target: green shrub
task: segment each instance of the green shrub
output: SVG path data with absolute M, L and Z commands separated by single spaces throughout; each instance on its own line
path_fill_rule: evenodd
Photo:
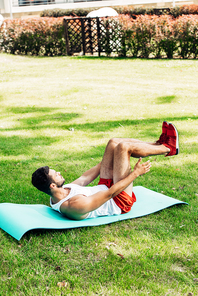
M 178 42 L 179 52 L 178 54 L 183 58 L 187 58 L 191 56 L 195 56 L 193 57 L 196 58 L 198 53 L 198 19 L 197 15 L 196 17 L 192 15 L 185 16 L 179 17 L 176 21 L 176 25 L 177 29 L 176 38 Z
M 113 7 L 118 13 L 119 14 L 129 15 L 130 17 L 135 18 L 139 15 L 170 15 L 176 18 L 185 14 L 185 15 L 192 14 L 198 14 L 198 5 L 194 4 L 190 5 L 177 6 L 172 8 L 147 8 L 141 7 L 135 8 L 132 6 L 121 6 Z M 90 12 L 99 8 L 94 8 L 64 9 L 60 9 L 56 8 L 58 9 L 51 9 L 45 10 L 41 13 L 40 17 L 54 17 L 71 16 L 76 17 L 74 16 L 84 17 Z
M 141 15 L 159 15 L 157 16 L 164 15 L 170 15 L 176 18 L 185 14 L 185 15 L 194 14 L 198 14 L 198 5 L 194 4 L 190 5 L 177 6 L 172 8 L 146 8 L 142 7 L 138 8 L 134 8 L 130 6 L 122 6 L 114 8 L 116 9 L 116 10 L 119 14 L 123 14 L 131 16 L 132 18 L 136 18 L 136 16 Z
M 62 55 L 66 54 L 66 48 L 65 44 L 63 22 L 63 18 L 35 18 L 31 19 L 23 19 L 25 20 L 18 19 L 10 20 L 6 20 L 1 28 L 0 33 L 0 50 L 10 53 L 15 54 L 22 54 L 50 56 L 58 55 Z
M 76 17 L 76 16 L 80 17 L 84 17 L 90 12 L 94 10 L 95 10 L 95 8 L 77 9 L 63 9 L 55 8 L 57 9 L 53 9 L 43 10 L 45 11 L 41 12 L 41 15 L 39 16 L 44 17 L 60 17 L 67 16 Z
M 127 56 L 146 58 L 154 57 L 159 58 L 164 57 L 171 58 L 175 57 L 182 58 L 197 58 L 198 54 L 198 15 L 184 15 L 177 18 L 176 19 L 168 15 L 157 16 L 155 15 L 143 15 L 137 16 L 135 20 L 128 15 L 121 15 L 115 18 L 109 18 L 101 20 L 103 26 L 100 39 L 100 49 L 108 55 L 114 52 L 121 56 Z M 63 17 L 55 18 L 50 18 L 45 17 L 22 20 L 18 19 L 12 20 L 6 20 L 0 30 L 0 50 L 14 54 L 45 55 L 43 56 L 66 55 L 66 47 L 64 35 Z M 74 32 L 70 31 L 70 36 L 73 37 L 76 49 L 70 52 L 82 51 L 81 33 L 80 25 L 78 30 Z M 75 22 L 80 20 L 75 18 L 70 21 Z M 79 44 L 76 45 L 77 39 Z
M 141 57 L 145 58 L 152 57 L 163 57 L 172 58 L 175 56 L 181 58 L 197 57 L 198 51 L 198 16 L 188 15 L 190 16 L 180 16 L 179 18 L 175 19 L 170 16 L 165 15 L 160 17 L 156 16 L 141 15 L 134 20 L 127 16 L 119 16 L 119 20 L 122 25 L 122 28 L 125 40 L 125 50 L 131 57 Z

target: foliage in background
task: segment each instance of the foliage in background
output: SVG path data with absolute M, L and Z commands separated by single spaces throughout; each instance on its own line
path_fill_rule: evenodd
M 154 57 L 159 58 L 164 57 L 171 58 L 175 57 L 180 58 L 197 58 L 198 52 L 198 15 L 185 15 L 175 18 L 166 15 L 158 16 L 140 15 L 134 19 L 127 15 L 120 15 L 116 18 L 103 19 L 105 36 L 101 34 L 100 47 L 104 49 L 105 53 L 109 55 L 113 52 L 121 56 L 126 56 L 146 58 Z M 63 18 L 48 18 L 44 17 L 40 18 L 22 20 L 18 19 L 12 20 L 6 20 L 1 28 L 0 35 L 0 50 L 13 54 L 38 55 L 43 56 L 66 55 L 66 48 L 64 36 Z M 82 50 L 82 45 L 80 40 L 79 52 Z M 73 34 L 77 34 L 76 30 Z M 75 40 L 78 39 L 76 35 Z
M 108 56 L 112 53 L 116 53 L 120 56 L 126 56 L 142 58 L 190 58 L 196 58 L 198 53 L 198 16 L 188 15 L 190 16 L 182 16 L 176 19 L 175 19 L 170 16 L 157 16 L 141 15 L 134 19 L 127 15 L 120 15 L 117 17 L 100 19 L 100 29 L 99 33 L 100 37 L 99 42 L 101 52 L 105 52 Z M 78 52 L 77 49 L 76 42 L 78 44 L 78 48 L 81 48 L 82 42 L 81 29 L 77 32 L 76 27 L 81 28 L 79 18 L 74 18 L 67 21 L 68 24 L 70 53 Z M 94 34 L 97 35 L 96 29 L 88 41 L 94 46 L 94 51 L 98 51 L 98 39 L 94 38 Z M 92 26 L 94 29 L 94 18 Z M 87 23 L 85 19 L 83 23 Z M 87 47 L 86 52 L 89 52 Z
M 134 18 L 138 15 L 170 15 L 174 17 L 178 17 L 185 14 L 198 14 L 198 5 L 194 4 L 190 5 L 177 6 L 172 8 L 143 8 L 145 7 L 133 8 L 135 7 L 128 5 L 129 6 L 124 6 L 112 7 L 120 14 L 122 14 L 129 15 Z M 67 9 L 61 9 L 57 8 L 55 9 L 48 9 L 43 11 L 40 16 L 43 17 L 54 17 L 71 16 L 75 17 L 76 16 L 80 17 L 87 16 L 88 13 L 92 11 L 98 9 L 94 7 L 95 8 Z
M 180 16 L 179 18 L 175 19 L 169 16 L 150 16 L 147 15 L 143 16 L 138 16 L 134 21 L 128 16 L 120 16 L 119 21 L 123 27 L 123 32 L 125 41 L 125 45 L 124 52 L 128 52 L 129 55 L 133 57 L 140 57 L 145 58 L 154 57 L 159 58 L 164 56 L 168 58 L 172 58 L 175 56 L 181 58 L 185 58 L 192 57 L 196 58 L 198 53 L 198 16 L 189 15 L 187 16 Z
M 120 14 L 130 15 L 132 18 L 136 18 L 136 16 L 141 15 L 159 15 L 157 16 L 164 15 L 169 15 L 176 18 L 185 14 L 185 15 L 192 14 L 198 14 L 198 5 L 194 4 L 190 5 L 177 6 L 172 8 L 145 8 L 143 7 L 135 8 L 128 6 L 125 7 L 121 6 L 116 8 L 116 11 Z
M 78 16 L 79 17 L 83 17 L 87 16 L 88 13 L 96 9 L 97 8 L 87 8 L 81 9 L 83 8 L 71 9 L 64 9 L 57 8 L 53 9 L 47 9 L 41 12 L 40 16 L 43 17 L 58 17 L 69 16 L 74 17 Z
M 5 20 L 1 28 L 0 33 L 0 49 L 6 52 L 13 54 L 24 54 L 49 56 L 58 55 L 64 55 L 66 52 L 64 35 L 63 20 L 62 18 L 34 18 L 30 19 L 23 19 Z

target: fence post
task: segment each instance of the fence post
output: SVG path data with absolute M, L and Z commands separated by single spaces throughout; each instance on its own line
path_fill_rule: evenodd
M 67 21 L 69 20 L 65 19 L 63 21 L 64 28 L 64 32 L 66 44 L 66 51 L 67 55 L 71 55 L 69 45 L 69 39 L 68 30 Z
M 92 34 L 91 27 L 91 18 L 86 19 L 88 20 L 88 31 L 89 41 L 91 54 L 93 55 L 93 47 L 92 36 L 91 32 Z
M 100 43 L 100 24 L 99 17 L 96 17 L 97 23 L 97 34 L 98 48 L 98 56 L 100 57 L 101 50 Z
M 86 52 L 85 39 L 85 29 L 84 22 L 84 18 L 80 18 L 81 24 L 82 39 L 83 50 L 83 54 L 84 56 Z
M 109 56 L 111 52 L 110 43 L 109 27 L 109 20 L 107 20 L 106 23 L 105 27 L 106 33 L 106 42 L 105 51 L 108 56 Z

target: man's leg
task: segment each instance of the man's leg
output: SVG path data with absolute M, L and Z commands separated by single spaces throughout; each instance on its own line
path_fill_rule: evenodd
M 137 158 L 155 155 L 161 155 L 166 154 L 171 150 L 163 145 L 153 145 L 146 143 L 139 142 L 135 143 L 127 142 L 121 142 L 115 147 L 114 151 L 113 170 L 113 182 L 114 184 L 128 176 L 131 171 L 130 160 L 130 156 Z M 132 194 L 132 188 L 133 184 L 130 184 L 124 191 L 131 196 Z
M 135 143 L 131 145 L 127 143 L 130 143 L 128 142 L 120 142 L 116 147 L 114 151 L 113 170 L 113 182 L 114 184 L 123 179 L 129 175 L 131 171 L 130 160 L 131 154 L 131 150 L 130 146 L 137 144 Z M 124 191 L 130 196 L 132 196 L 133 184 L 132 182 Z
M 100 177 L 106 179 L 113 179 L 113 168 L 114 154 L 114 150 L 118 144 L 124 141 L 130 142 L 133 143 L 141 142 L 140 140 L 124 138 L 114 138 L 110 139 L 106 147 L 105 152 L 103 156 L 102 162 L 101 164 Z
M 102 162 L 101 164 L 100 177 L 106 179 L 113 179 L 114 165 L 114 154 L 116 147 L 118 151 L 121 151 L 121 146 L 122 148 L 123 144 L 128 151 L 129 157 L 131 156 L 136 158 L 149 156 L 154 155 L 166 155 L 171 150 L 163 145 L 159 145 L 154 143 L 148 143 L 140 141 L 141 140 L 132 139 L 112 138 L 108 143 L 106 147 Z M 122 152 L 116 152 L 116 154 L 117 154 Z
M 101 165 L 100 177 L 106 179 L 113 179 L 114 184 L 115 183 L 124 178 L 130 173 L 130 156 L 138 158 L 141 157 L 145 157 L 155 155 L 164 155 L 166 156 L 177 155 L 179 150 L 178 141 L 178 133 L 176 127 L 172 124 L 164 121 L 162 127 L 162 133 L 158 141 L 154 143 L 148 143 L 144 142 L 134 139 L 121 139 L 119 138 L 111 139 L 108 144 L 105 151 Z M 130 195 L 132 191 L 132 183 L 125 191 Z

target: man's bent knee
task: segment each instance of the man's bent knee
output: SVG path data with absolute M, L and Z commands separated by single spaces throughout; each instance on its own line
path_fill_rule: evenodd
M 111 138 L 108 143 L 107 146 L 110 146 L 114 148 L 119 144 L 119 139 L 117 138 Z
M 128 143 L 124 142 L 121 142 L 116 146 L 115 151 L 115 152 L 119 153 L 130 152 L 131 154 L 132 147 L 133 146 Z

